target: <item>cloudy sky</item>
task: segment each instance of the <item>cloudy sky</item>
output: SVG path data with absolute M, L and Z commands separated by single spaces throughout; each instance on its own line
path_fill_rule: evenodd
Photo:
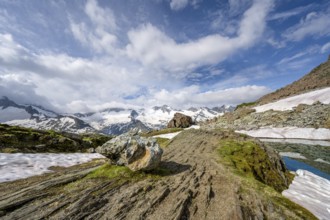
M 252 101 L 269 92 L 277 89 L 298 79 L 319 64 L 325 61 L 330 53 L 330 5 L 329 0 L 157 0 L 0 0 L 0 96 L 6 96 L 20 103 L 38 104 L 61 112 L 84 112 L 112 106 L 152 106 L 166 104 L 178 108 L 184 108 L 192 106 L 217 106 Z

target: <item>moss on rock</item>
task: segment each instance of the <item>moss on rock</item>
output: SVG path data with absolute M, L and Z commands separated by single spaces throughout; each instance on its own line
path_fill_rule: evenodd
M 266 150 L 260 147 L 258 143 L 251 141 L 244 141 L 226 140 L 221 143 L 221 147 L 217 150 L 221 156 L 226 164 L 236 169 L 237 173 L 243 175 L 252 177 L 259 181 L 272 187 L 280 192 L 288 188 L 288 183 L 287 179 L 292 179 L 292 178 L 289 172 L 282 169 L 278 170 L 278 166 L 274 166 L 274 162 L 270 159 L 269 155 Z

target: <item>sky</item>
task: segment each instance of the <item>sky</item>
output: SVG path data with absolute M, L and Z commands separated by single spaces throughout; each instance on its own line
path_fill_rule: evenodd
M 148 107 L 166 104 L 175 108 L 185 108 L 203 106 L 213 107 L 225 104 L 232 105 L 253 101 L 265 94 L 280 88 L 297 80 L 319 64 L 326 61 L 330 53 L 330 1 L 324 0 L 125 0 L 0 0 L 0 96 L 5 96 L 19 103 L 36 104 L 60 112 L 84 112 L 95 111 L 110 107 Z

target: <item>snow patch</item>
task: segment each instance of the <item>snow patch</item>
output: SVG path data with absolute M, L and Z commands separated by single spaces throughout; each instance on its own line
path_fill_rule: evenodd
M 302 159 L 307 159 L 307 158 L 299 153 L 293 152 L 279 152 L 279 155 L 282 156 L 293 158 Z
M 166 134 L 164 134 L 153 136 L 155 138 L 164 138 L 171 139 L 178 135 L 178 134 L 182 132 L 183 131 L 179 131 L 179 132 L 170 133 Z M 189 127 L 184 129 L 184 130 L 195 129 L 200 129 L 200 126 L 198 125 L 193 125 Z
M 271 103 L 255 107 L 253 108 L 258 112 L 264 112 L 272 109 L 276 111 L 280 111 L 291 110 L 300 104 L 304 104 L 311 105 L 316 102 L 318 101 L 324 104 L 330 104 L 330 87 L 318 90 L 287 98 Z
M 87 162 L 97 158 L 105 158 L 99 154 L 77 153 L 62 154 L 48 153 L 30 154 L 18 153 L 12 154 L 4 153 L 0 153 L 0 182 L 4 182 L 16 180 L 38 175 L 52 171 L 47 168 L 54 166 L 68 167 L 78 164 Z
M 164 134 L 153 136 L 155 138 L 164 138 L 171 139 L 178 135 L 178 134 L 182 132 L 180 131 L 178 132 L 172 133 Z
M 324 160 L 320 158 L 318 158 L 315 160 L 314 161 L 323 163 L 330 164 L 330 162 Z
M 330 146 L 330 141 L 311 140 L 297 139 L 279 139 L 265 138 L 261 138 L 260 141 L 265 142 L 285 143 L 299 144 L 308 145 L 313 145 L 326 146 Z
M 317 217 L 322 220 L 330 219 L 330 181 L 305 170 L 297 170 L 296 175 L 292 183 L 287 190 L 283 191 L 282 195 L 286 197 L 309 210 L 311 212 Z
M 283 139 L 288 138 L 299 139 L 303 139 L 324 140 L 330 140 L 330 129 L 320 128 L 317 129 L 313 128 L 306 128 L 288 127 L 280 128 L 264 127 L 257 130 L 248 130 L 250 131 L 243 130 L 239 130 L 234 132 L 246 134 L 253 137 L 268 138 L 278 138 Z

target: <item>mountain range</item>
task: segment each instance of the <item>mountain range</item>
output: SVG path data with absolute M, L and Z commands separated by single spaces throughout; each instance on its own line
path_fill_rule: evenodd
M 163 128 L 167 125 L 168 121 L 172 119 L 175 113 L 178 112 L 191 116 L 195 122 L 199 122 L 219 116 L 226 112 L 233 111 L 233 107 L 224 105 L 220 107 L 210 108 L 204 107 L 194 108 L 190 108 L 186 110 L 178 110 L 166 105 L 149 108 L 131 109 L 133 108 L 108 108 L 97 112 L 66 114 L 57 113 L 39 106 L 27 104 L 19 104 L 5 96 L 0 99 L 0 123 L 1 123 L 26 127 L 37 129 L 63 131 L 74 133 L 99 133 L 115 135 L 121 134 L 126 132 L 133 128 L 138 128 L 144 131 Z

